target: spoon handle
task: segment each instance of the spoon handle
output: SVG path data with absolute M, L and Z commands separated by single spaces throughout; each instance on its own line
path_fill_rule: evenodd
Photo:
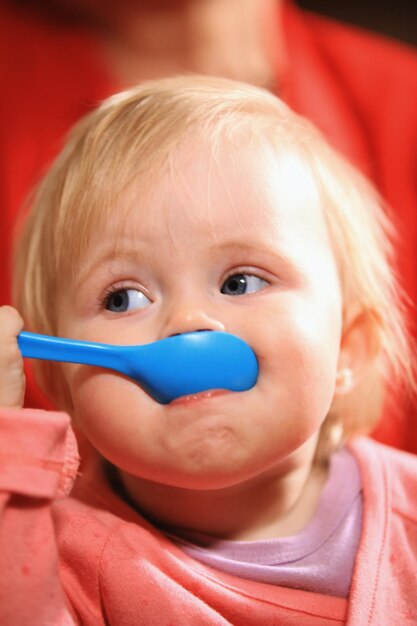
M 113 350 L 113 346 L 105 344 L 66 339 L 22 331 L 18 336 L 18 345 L 23 357 L 91 365 L 109 368 L 115 368 L 118 358 L 117 352 Z

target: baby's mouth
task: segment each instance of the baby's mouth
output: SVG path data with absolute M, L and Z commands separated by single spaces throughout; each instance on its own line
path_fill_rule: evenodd
M 222 395 L 227 394 L 232 392 L 224 389 L 211 389 L 213 390 L 208 390 L 194 394 L 187 395 L 179 397 L 170 402 L 168 406 L 188 405 L 206 401 L 212 398 Z

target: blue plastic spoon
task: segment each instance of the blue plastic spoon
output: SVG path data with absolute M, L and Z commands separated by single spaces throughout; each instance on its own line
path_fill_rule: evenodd
M 149 344 L 132 346 L 121 346 L 59 338 L 26 332 L 21 332 L 18 337 L 18 344 L 23 357 L 85 364 L 112 369 L 133 379 L 151 396 L 159 403 L 166 404 L 179 397 L 193 394 L 212 389 L 226 389 L 232 391 L 243 391 L 252 388 L 256 383 L 258 372 L 258 364 L 253 350 L 241 339 L 228 333 L 216 331 L 201 331 L 169 337 Z

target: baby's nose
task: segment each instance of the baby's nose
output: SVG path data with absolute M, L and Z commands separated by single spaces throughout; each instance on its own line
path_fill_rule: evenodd
M 207 312 L 197 306 L 190 304 L 189 305 L 176 307 L 171 313 L 168 318 L 162 333 L 163 337 L 165 337 L 192 332 L 208 330 L 215 331 L 225 331 L 225 326 L 221 321 Z

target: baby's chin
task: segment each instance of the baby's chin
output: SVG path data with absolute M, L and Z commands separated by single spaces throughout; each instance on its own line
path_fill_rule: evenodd
M 96 441 L 96 446 L 104 456 L 122 472 L 142 480 L 150 481 L 162 487 L 200 491 L 227 489 L 251 479 L 265 469 L 265 452 L 248 433 L 241 431 L 223 418 L 214 418 L 203 425 L 168 433 L 161 430 L 152 434 L 145 428 L 127 439 L 119 432 L 117 441 L 115 436 L 99 434 L 101 441 Z
M 191 468 L 186 465 L 181 467 L 165 465 L 164 467 L 144 468 L 137 473 L 118 468 L 118 472 L 124 477 L 128 476 L 130 484 L 137 484 L 140 494 L 140 484 L 144 482 L 156 484 L 159 492 L 165 492 L 169 495 L 176 491 L 195 492 L 225 492 L 225 497 L 232 490 L 242 488 L 244 484 L 249 483 L 255 478 L 250 471 L 242 467 L 224 468 L 224 464 L 212 461 L 211 463 L 201 463 L 198 468 Z

